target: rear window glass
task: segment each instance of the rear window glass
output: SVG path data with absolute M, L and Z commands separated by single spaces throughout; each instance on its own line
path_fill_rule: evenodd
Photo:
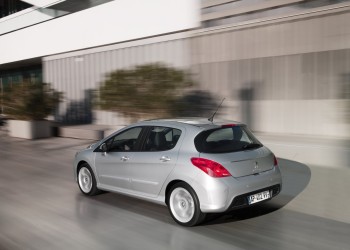
M 197 135 L 195 139 L 195 145 L 198 152 L 205 153 L 224 153 L 241 151 L 245 150 L 249 150 L 261 147 L 262 145 L 245 126 L 235 126 L 231 127 L 227 127 L 209 130 L 204 131 Z

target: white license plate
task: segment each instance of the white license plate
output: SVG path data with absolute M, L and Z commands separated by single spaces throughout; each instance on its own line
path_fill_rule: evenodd
M 253 204 L 270 198 L 270 193 L 269 191 L 266 191 L 252 195 L 248 197 L 249 204 Z

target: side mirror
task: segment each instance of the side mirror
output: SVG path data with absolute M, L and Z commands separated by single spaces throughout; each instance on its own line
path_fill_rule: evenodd
M 107 152 L 107 147 L 106 143 L 102 143 L 104 144 L 101 144 L 99 148 L 101 151 L 102 152 Z

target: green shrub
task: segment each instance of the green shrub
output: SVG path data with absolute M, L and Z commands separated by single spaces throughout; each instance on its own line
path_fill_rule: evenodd
M 59 102 L 61 94 L 50 87 L 50 84 L 44 83 L 37 83 L 21 82 L 23 83 L 18 83 L 5 87 L 3 93 L 1 100 L 4 112 L 9 118 L 20 120 L 40 120 L 44 119 L 49 115 L 56 109 Z
M 162 64 L 145 64 L 129 70 L 117 70 L 112 72 L 107 75 L 106 81 L 102 83 L 98 91 L 98 100 L 97 104 L 100 109 L 105 110 L 116 111 L 132 117 L 153 117 L 168 116 L 176 106 L 175 104 L 177 100 L 183 93 L 184 89 L 193 85 L 193 82 L 187 72 L 177 69 L 168 67 Z

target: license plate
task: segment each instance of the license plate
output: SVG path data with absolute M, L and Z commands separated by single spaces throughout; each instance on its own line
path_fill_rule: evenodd
M 249 204 L 253 204 L 270 198 L 270 193 L 269 191 L 266 191 L 252 195 L 248 197 Z

